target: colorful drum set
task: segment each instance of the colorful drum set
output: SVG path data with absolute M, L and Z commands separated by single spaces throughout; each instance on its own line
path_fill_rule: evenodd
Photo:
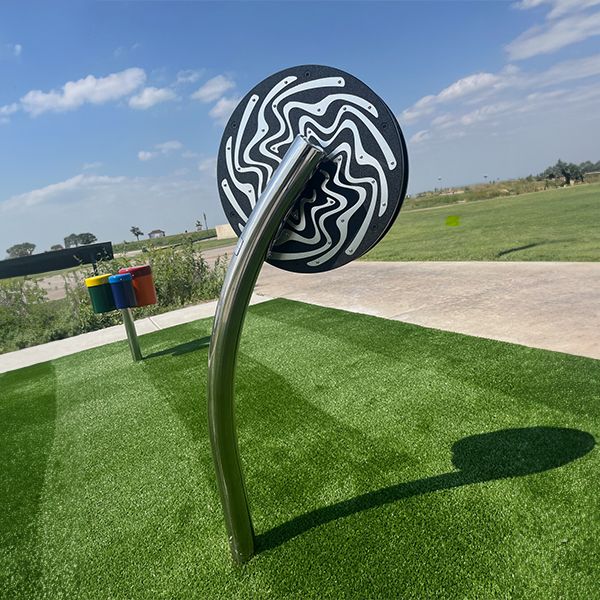
M 137 361 L 141 360 L 142 356 L 133 318 L 131 312 L 131 308 L 153 305 L 157 303 L 156 289 L 150 265 L 142 265 L 123 268 L 115 275 L 105 274 L 87 278 L 85 282 L 94 312 L 98 314 L 119 310 L 121 311 L 126 332 L 133 359 Z

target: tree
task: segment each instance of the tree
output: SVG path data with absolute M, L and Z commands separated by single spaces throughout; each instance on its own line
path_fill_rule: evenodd
M 68 248 L 79 245 L 79 236 L 73 233 L 68 236 L 64 238 L 64 242 L 65 248 Z
M 207 222 L 206 213 L 203 213 L 204 222 L 205 226 L 205 230 L 208 230 Z
M 573 163 L 567 163 L 559 159 L 556 164 L 548 168 L 537 177 L 540 179 L 554 179 L 563 178 L 565 182 L 565 185 L 571 185 L 571 181 L 584 181 L 584 170 L 579 166 Z
M 97 237 L 93 234 L 88 232 L 84 233 L 82 233 L 77 236 L 78 240 L 78 243 L 82 245 L 86 245 L 94 243 L 97 241 Z
M 5 250 L 10 258 L 14 258 L 32 255 L 36 245 L 31 243 L 26 242 L 24 243 L 16 244 Z
M 58 244 L 54 244 L 56 245 L 52 245 L 50 249 L 52 251 L 57 251 L 62 250 L 64 249 L 62 245 Z
M 139 241 L 139 237 L 144 235 L 144 234 L 140 228 L 136 226 L 132 226 L 130 230 L 131 234 L 135 236 L 137 241 Z
M 203 225 L 201 221 L 200 220 L 196 220 L 195 226 L 196 226 L 197 231 L 202 231 L 203 227 Z

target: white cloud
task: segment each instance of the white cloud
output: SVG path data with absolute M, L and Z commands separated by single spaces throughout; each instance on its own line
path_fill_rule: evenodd
M 21 56 L 23 50 L 23 46 L 18 43 L 8 43 L 0 46 L 0 59 L 4 59 L 17 58 Z
M 459 79 L 436 95 L 426 95 L 412 106 L 404 110 L 401 115 L 402 121 L 409 125 L 416 122 L 431 119 L 429 126 L 435 129 L 446 129 L 459 124 L 465 125 L 480 121 L 490 114 L 491 108 L 508 99 L 512 101 L 529 93 L 540 89 L 559 85 L 563 83 L 593 77 L 600 75 L 600 54 L 560 62 L 539 73 L 523 71 L 509 64 L 497 74 L 484 73 Z M 486 101 L 487 111 L 475 109 L 461 116 L 460 113 L 465 106 L 479 105 Z M 454 107 L 453 111 L 436 114 L 441 107 Z M 463 97 L 469 95 L 468 101 Z
M 120 72 L 111 74 L 105 77 L 97 78 L 91 75 L 79 80 L 66 82 L 60 90 L 54 90 L 47 92 L 36 90 L 30 91 L 20 99 L 24 110 L 33 116 L 37 116 L 48 111 L 59 112 L 73 110 L 87 103 L 94 104 L 101 104 L 119 99 L 133 92 L 145 82 L 146 75 L 143 69 L 137 68 L 131 68 Z
M 417 144 L 430 138 L 431 136 L 429 130 L 420 130 L 411 137 L 409 141 L 411 143 L 415 143 Z
M 461 78 L 442 90 L 436 95 L 426 95 L 409 108 L 404 110 L 401 116 L 402 120 L 409 123 L 417 120 L 434 112 L 436 106 L 440 104 L 453 101 L 481 90 L 492 86 L 500 80 L 499 76 L 491 73 L 481 72 Z
M 487 120 L 501 113 L 504 113 L 515 108 L 518 104 L 514 102 L 510 102 L 500 102 L 483 106 L 475 110 L 462 115 L 457 121 L 458 125 L 467 126 Z
M 499 80 L 498 76 L 487 72 L 483 72 L 468 76 L 458 80 L 441 91 L 437 97 L 438 101 L 443 102 L 454 100 L 477 91 L 491 86 Z
M 157 177 L 101 177 L 90 174 L 80 175 L 3 200 L 0 195 L 0 237 L 8 246 L 19 241 L 23 231 L 27 231 L 32 241 L 40 247 L 47 247 L 58 242 L 71 231 L 91 231 L 100 239 L 118 241 L 132 238 L 129 229 L 132 223 L 139 225 L 144 231 L 158 228 L 174 233 L 192 229 L 199 213 L 206 212 L 209 222 L 221 223 L 226 221 L 221 208 L 214 174 L 199 173 L 195 170 L 187 174 L 180 173 Z M 119 215 L 119 219 L 114 218 L 115 213 Z
M 160 143 L 155 145 L 155 148 L 164 154 L 170 153 L 170 152 L 181 149 L 184 145 L 179 141 L 175 140 L 171 140 L 166 142 Z
M 129 100 L 129 106 L 135 109 L 145 110 L 157 104 L 168 101 L 175 100 L 177 96 L 173 90 L 167 88 L 145 87 L 139 94 L 132 96 Z
M 209 112 L 209 114 L 217 123 L 225 124 L 227 120 L 239 102 L 241 98 L 237 97 L 223 97 L 217 102 Z
M 215 156 L 207 158 L 201 160 L 198 165 L 198 171 L 205 173 L 216 174 L 217 160 Z
M 580 11 L 594 6 L 600 4 L 600 0 L 522 0 L 515 3 L 514 6 L 522 10 L 526 10 L 538 7 L 544 5 L 548 5 L 552 7 L 552 10 L 548 13 L 547 18 L 552 19 L 562 16 L 567 13 Z
M 143 150 L 138 152 L 138 159 L 141 161 L 147 161 L 152 159 L 160 155 L 166 155 L 183 148 L 183 144 L 177 140 L 172 140 L 160 143 L 154 145 L 154 151 L 145 151 Z
M 600 35 L 600 11 L 593 13 L 579 13 L 567 16 L 559 20 L 552 20 L 541 25 L 537 25 L 527 30 L 506 46 L 506 50 L 511 60 L 521 60 L 544 54 L 552 53 L 565 47 L 585 40 L 591 37 Z
M 181 157 L 187 159 L 195 159 L 200 157 L 200 155 L 198 153 L 185 150 L 187 151 L 182 152 Z
M 8 105 L 0 106 L 0 116 L 9 116 L 13 114 L 18 111 L 19 107 L 18 103 L 13 103 Z
M 538 86 L 542 87 L 544 86 L 555 85 L 566 82 L 600 75 L 600 53 L 586 57 L 560 62 L 552 66 L 545 71 L 536 76 L 531 76 L 524 78 L 524 81 L 529 83 L 533 87 Z
M 134 51 L 141 47 L 140 43 L 136 42 L 129 47 L 124 46 L 120 46 L 116 48 L 113 52 L 113 57 L 115 58 L 119 58 L 132 51 Z
M 96 161 L 92 162 L 88 162 L 83 164 L 82 166 L 82 170 L 93 170 L 99 168 L 103 166 L 103 163 L 99 161 Z
M 202 102 L 207 103 L 215 101 L 221 98 L 228 91 L 235 87 L 235 82 L 229 77 L 222 75 L 218 75 L 205 83 L 191 95 L 192 99 L 200 100 Z
M 115 177 L 79 174 L 67 180 L 30 191 L 26 193 L 13 196 L 0 204 L 0 210 L 4 212 L 16 209 L 22 209 L 27 208 L 51 201 L 58 196 L 66 193 L 84 189 L 99 189 L 109 185 L 121 183 L 127 178 L 123 177 Z
M 527 120 L 538 122 L 555 118 L 571 120 L 576 105 L 585 114 L 589 114 L 589 108 L 600 96 L 600 53 L 581 58 L 558 62 L 542 71 L 525 71 L 509 65 L 497 73 L 475 78 L 471 76 L 460 79 L 437 94 L 425 96 L 401 114 L 407 124 L 408 141 L 420 151 L 437 147 L 444 142 L 468 135 L 475 136 L 501 135 L 506 131 L 528 126 Z M 411 132 L 411 122 L 419 121 L 419 129 Z M 591 82 L 585 86 L 577 86 L 577 82 L 587 79 Z M 550 114 L 563 116 L 549 117 Z
M 201 71 L 189 69 L 181 70 L 177 73 L 175 85 L 181 85 L 191 83 L 195 83 L 199 79 L 201 75 Z

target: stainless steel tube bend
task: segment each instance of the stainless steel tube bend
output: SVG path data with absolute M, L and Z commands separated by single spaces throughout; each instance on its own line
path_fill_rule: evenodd
M 300 195 L 325 155 L 322 149 L 310 143 L 303 136 L 297 136 L 269 181 L 251 213 L 239 239 L 227 272 L 217 307 L 209 351 L 208 376 L 208 410 L 209 432 L 220 497 L 223 507 L 230 548 L 235 562 L 244 563 L 254 555 L 254 534 L 239 455 L 234 410 L 234 385 L 236 361 L 240 337 L 247 309 L 256 280 L 272 243 L 286 215 Z

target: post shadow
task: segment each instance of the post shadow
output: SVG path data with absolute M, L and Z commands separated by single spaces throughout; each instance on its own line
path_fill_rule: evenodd
M 189 353 L 202 348 L 208 348 L 210 342 L 211 336 L 206 336 L 187 342 L 186 342 L 170 348 L 155 352 L 143 357 L 145 359 L 168 355 L 177 356 Z
M 548 427 L 515 428 L 470 436 L 457 441 L 452 447 L 452 463 L 459 470 L 412 481 L 393 485 L 324 507 L 300 515 L 256 537 L 257 552 L 274 548 L 312 529 L 344 517 L 403 499 L 472 484 L 539 473 L 565 465 L 585 455 L 595 447 L 595 439 L 591 434 L 575 429 Z

